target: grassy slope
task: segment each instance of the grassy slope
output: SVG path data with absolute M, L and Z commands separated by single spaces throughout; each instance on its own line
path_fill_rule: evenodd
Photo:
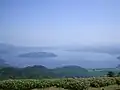
M 59 75 L 62 76 L 84 76 L 88 74 L 88 71 L 85 69 L 81 67 L 77 66 L 67 66 L 63 67 L 54 69 L 53 70 L 54 73 Z

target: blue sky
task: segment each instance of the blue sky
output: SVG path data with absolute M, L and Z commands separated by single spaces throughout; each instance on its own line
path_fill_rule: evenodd
M 0 42 L 8 43 L 21 46 L 55 46 L 74 45 L 101 45 L 120 44 L 120 0 L 0 0 Z

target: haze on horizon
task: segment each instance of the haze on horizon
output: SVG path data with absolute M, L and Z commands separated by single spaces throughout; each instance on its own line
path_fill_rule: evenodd
M 104 44 L 105 45 L 120 44 L 120 9 L 120 1 L 118 0 L 0 0 L 0 42 L 14 44 L 14 45 L 25 46 L 54 46 L 75 45 L 100 45 Z

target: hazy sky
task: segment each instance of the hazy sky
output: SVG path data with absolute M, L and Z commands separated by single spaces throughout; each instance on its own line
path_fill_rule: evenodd
M 76 45 L 81 45 L 79 44 L 85 45 L 108 44 L 120 44 L 120 0 L 0 0 L 0 42 L 9 43 L 17 45 L 38 46 L 45 46 Z

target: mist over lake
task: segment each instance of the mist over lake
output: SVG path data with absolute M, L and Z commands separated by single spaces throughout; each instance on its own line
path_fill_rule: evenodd
M 60 66 L 71 65 L 76 65 L 86 68 L 112 68 L 117 66 L 120 62 L 115 55 L 111 55 L 107 53 L 90 52 L 89 50 L 89 52 L 83 51 L 75 52 L 77 51 L 68 51 L 64 49 L 59 48 L 57 49 L 43 49 L 39 48 L 37 49 L 33 48 L 29 49 L 25 48 L 27 49 L 23 48 L 25 49 L 17 49 L 13 51 L 13 52 L 9 54 L 4 55 L 0 56 L 7 61 L 10 65 L 19 66 L 17 67 L 22 67 L 32 65 L 43 65 L 49 68 L 60 67 Z M 48 52 L 53 53 L 58 56 L 54 57 L 46 57 L 42 58 L 40 57 L 36 58 L 26 57 L 19 57 L 20 54 L 28 53 L 31 52 Z

